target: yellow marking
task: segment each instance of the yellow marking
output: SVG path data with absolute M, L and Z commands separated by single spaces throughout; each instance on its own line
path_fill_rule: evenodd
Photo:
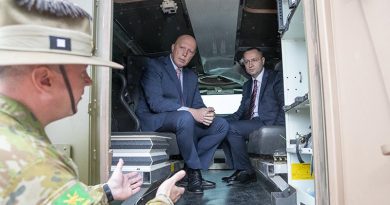
M 314 179 L 314 176 L 309 172 L 311 172 L 310 170 L 311 164 L 309 163 L 293 163 L 292 165 L 291 163 L 292 175 L 292 179 L 295 180 L 309 180 Z
M 174 164 L 175 163 L 171 163 L 170 165 L 170 169 L 171 173 L 173 173 L 175 169 Z

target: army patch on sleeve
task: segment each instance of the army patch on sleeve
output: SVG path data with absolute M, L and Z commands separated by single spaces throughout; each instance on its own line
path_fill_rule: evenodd
M 78 181 L 76 184 L 64 191 L 61 195 L 56 198 L 53 202 L 54 205 L 84 205 L 91 204 L 93 201 L 92 197 L 89 194 L 80 184 Z

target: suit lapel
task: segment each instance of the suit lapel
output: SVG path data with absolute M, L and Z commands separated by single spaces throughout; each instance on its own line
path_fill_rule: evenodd
M 187 103 L 188 91 L 189 85 L 190 87 L 188 77 L 189 72 L 188 68 L 183 68 L 182 72 L 183 76 L 183 91 L 182 91 L 184 104 L 186 107 Z M 185 89 L 186 87 L 187 89 Z
M 249 78 L 248 83 L 246 91 L 247 93 L 246 92 L 247 96 L 246 94 L 247 98 L 248 103 L 249 102 L 251 97 L 253 84 L 253 80 L 251 76 L 250 79 Z M 249 104 L 248 105 L 249 107 Z
M 175 84 L 180 97 L 182 95 L 180 82 L 175 71 L 175 70 L 174 66 L 173 66 L 169 56 L 167 56 L 164 61 L 165 65 L 164 69 L 165 69 L 169 76 Z
M 259 103 L 262 98 L 264 94 L 265 88 L 266 88 L 268 79 L 269 73 L 267 69 L 264 69 L 264 72 L 262 81 L 260 89 L 259 101 Z
M 247 88 L 245 92 L 246 92 L 246 96 L 247 96 L 245 100 L 245 107 L 244 105 L 245 109 L 244 114 L 247 113 L 247 112 L 249 109 L 251 97 L 252 92 L 253 80 L 251 76 L 250 79 L 248 81 Z

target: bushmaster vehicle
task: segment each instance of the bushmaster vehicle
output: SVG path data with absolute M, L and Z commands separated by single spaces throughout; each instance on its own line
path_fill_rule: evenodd
M 200 90 L 206 105 L 215 107 L 217 114 L 222 116 L 234 112 L 239 104 L 243 84 L 247 78 L 240 64 L 242 53 L 246 48 L 257 47 L 263 50 L 268 67 L 279 69 L 283 72 L 284 84 L 286 127 L 266 127 L 251 134 L 248 145 L 251 161 L 258 173 L 258 182 L 249 186 L 229 187 L 220 182 L 220 177 L 231 175 L 231 170 L 226 170 L 223 153 L 219 149 L 209 171 L 203 172 L 206 177 L 218 183 L 215 190 L 207 190 L 203 196 L 192 196 L 186 193 L 177 204 L 245 204 L 350 205 L 389 204 L 390 180 L 390 71 L 390 42 L 390 20 L 384 15 L 390 8 L 390 1 L 382 0 L 153 0 L 99 0 L 75 1 L 92 14 L 94 21 L 94 38 L 96 45 L 96 54 L 123 64 L 126 68 L 120 72 L 98 69 L 91 71 L 95 83 L 86 93 L 76 115 L 48 126 L 46 129 L 59 149 L 73 158 L 80 168 L 81 180 L 89 184 L 95 184 L 106 180 L 113 166 L 120 156 L 126 160 L 125 171 L 143 172 L 144 188 L 139 194 L 120 204 L 141 204 L 145 202 L 161 181 L 171 173 L 180 169 L 183 163 L 172 133 L 146 133 L 139 129 L 140 125 L 134 110 L 137 103 L 139 83 L 145 59 L 169 54 L 171 45 L 180 34 L 192 34 L 198 42 L 198 49 L 189 67 L 198 73 Z

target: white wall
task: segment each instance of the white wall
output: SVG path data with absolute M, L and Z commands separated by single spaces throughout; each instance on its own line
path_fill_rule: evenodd
M 240 104 L 242 96 L 241 94 L 234 94 L 230 95 L 202 95 L 202 98 L 204 102 L 207 107 L 214 107 L 215 109 L 216 114 L 231 114 L 235 112 L 238 108 Z

